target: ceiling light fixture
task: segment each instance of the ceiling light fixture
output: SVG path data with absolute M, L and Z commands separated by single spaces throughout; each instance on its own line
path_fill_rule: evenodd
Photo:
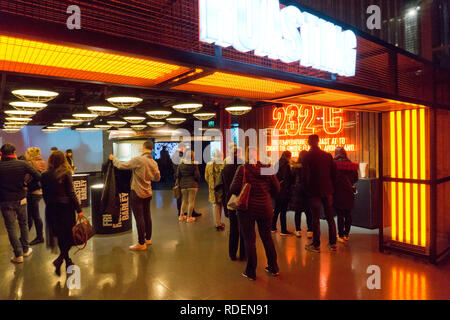
M 16 133 L 20 131 L 22 129 L 8 128 L 4 128 L 6 129 L 1 129 L 4 131 L 8 133 Z
M 178 117 L 174 117 L 172 118 L 167 118 L 166 121 L 171 124 L 173 125 L 177 125 L 182 123 L 186 121 L 187 120 L 186 118 Z
M 76 119 L 82 120 L 83 122 L 90 121 L 98 117 L 98 115 L 91 113 L 78 113 L 71 115 Z
M 130 125 L 130 128 L 134 130 L 141 131 L 147 128 L 147 125 L 143 124 L 139 124 L 135 125 Z
M 78 119 L 62 119 L 61 122 L 66 123 L 73 125 L 81 124 L 81 123 L 85 121 Z
M 226 111 L 235 116 L 238 116 L 246 114 L 252 110 L 252 106 L 248 104 L 241 101 L 236 101 L 232 103 L 225 108 Z
M 33 111 L 37 112 L 43 110 L 46 106 L 47 108 L 47 104 L 43 103 L 36 102 L 18 101 L 13 101 L 15 102 L 10 102 L 9 105 L 10 105 L 17 110 L 32 111 Z
M 111 128 L 112 126 L 113 125 L 105 124 L 97 124 L 93 126 L 101 130 L 107 130 Z
M 9 122 L 12 122 L 26 124 L 31 121 L 32 121 L 32 118 L 28 118 L 14 117 L 6 117 L 5 120 Z
M 146 117 L 141 115 L 134 114 L 130 114 L 122 117 L 123 119 L 129 123 L 134 124 L 138 124 L 146 120 Z
M 216 116 L 216 114 L 212 112 L 205 112 L 203 113 L 194 113 L 193 116 L 199 120 L 204 121 L 209 120 Z
M 55 123 L 53 123 L 53 126 L 63 128 L 70 127 L 74 124 L 59 122 Z
M 203 104 L 200 102 L 193 100 L 187 100 L 180 102 L 172 106 L 173 109 L 179 112 L 186 114 L 188 114 L 196 112 L 202 108 Z
M 149 122 L 147 122 L 147 125 L 154 128 L 158 128 L 164 126 L 165 124 L 165 122 L 153 121 Z
M 28 118 L 33 116 L 37 113 L 33 111 L 15 110 L 5 110 L 4 112 L 9 116 L 13 117 L 24 118 Z
M 40 130 L 46 133 L 51 133 L 59 131 L 57 130 L 59 129 L 48 128 L 44 128 Z
M 114 127 L 119 128 L 124 126 L 128 123 L 126 121 L 116 120 L 110 120 L 108 121 L 107 122 L 107 123 Z
M 17 90 L 13 90 L 12 93 L 14 95 L 18 98 L 25 101 L 32 102 L 40 102 L 38 103 L 46 102 L 50 101 L 57 97 L 59 94 L 56 92 L 44 90 L 30 89 L 21 89 Z
M 160 119 L 164 119 L 171 115 L 172 113 L 172 111 L 164 110 L 150 110 L 152 111 L 147 111 L 146 113 L 149 117 L 160 120 Z
M 118 108 L 111 106 L 104 106 L 97 105 L 93 106 L 89 106 L 87 109 L 94 114 L 98 115 L 99 116 L 109 116 L 113 114 L 118 111 Z
M 129 109 L 134 107 L 141 103 L 143 100 L 142 98 L 130 96 L 113 96 L 106 99 L 109 103 L 116 107 L 120 109 Z

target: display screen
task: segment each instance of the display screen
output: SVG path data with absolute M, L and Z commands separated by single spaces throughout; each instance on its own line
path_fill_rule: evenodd
M 177 150 L 178 148 L 178 143 L 176 142 L 156 142 L 154 146 L 154 159 L 160 159 L 161 157 L 161 152 L 163 149 L 164 147 L 168 152 L 171 159 L 173 155 Z

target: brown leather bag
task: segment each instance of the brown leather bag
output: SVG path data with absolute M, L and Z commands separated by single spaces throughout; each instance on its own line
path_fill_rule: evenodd
M 75 246 L 83 245 L 83 247 L 82 248 L 78 248 L 78 250 L 81 250 L 85 248 L 87 244 L 87 242 L 95 233 L 94 229 L 89 222 L 85 217 L 79 217 L 76 224 L 72 229 L 73 241 Z
M 173 192 L 174 198 L 178 199 L 181 198 L 181 189 L 179 185 L 179 180 L 177 179 L 175 183 L 175 186 L 173 188 Z
M 227 205 L 227 208 L 231 210 L 236 210 L 240 212 L 240 213 L 244 212 L 248 210 L 248 204 L 250 193 L 251 188 L 251 184 L 247 183 L 246 180 L 245 165 L 243 165 L 243 175 L 242 188 L 240 193 L 238 196 L 234 195 L 231 197 Z

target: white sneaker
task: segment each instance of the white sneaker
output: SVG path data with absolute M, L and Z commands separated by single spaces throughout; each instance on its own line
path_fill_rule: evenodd
M 150 240 L 146 240 L 146 245 L 151 245 L 152 243 L 152 241 Z
M 23 256 L 18 256 L 20 257 L 12 257 L 10 261 L 13 263 L 18 263 L 16 264 L 23 263 Z
M 295 236 L 299 238 L 301 237 L 301 231 L 295 231 Z
M 307 234 L 307 238 L 309 239 L 313 238 L 313 232 L 309 232 L 308 230 Z
M 25 257 L 27 257 L 31 255 L 33 251 L 34 250 L 30 247 L 29 247 L 27 252 L 22 255 Z
M 142 251 L 146 250 L 146 244 L 141 245 L 138 243 L 134 245 L 129 247 L 130 250 L 135 251 Z

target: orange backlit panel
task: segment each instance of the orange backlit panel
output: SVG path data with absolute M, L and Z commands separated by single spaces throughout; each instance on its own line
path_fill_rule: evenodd
M 173 89 L 187 91 L 201 92 L 205 93 L 229 96 L 263 100 L 286 96 L 310 90 L 308 86 L 301 85 L 293 83 L 275 80 L 269 80 L 220 72 L 216 72 L 212 74 L 179 86 L 173 87 Z
M 189 68 L 176 65 L 145 59 L 122 55 L 42 42 L 6 36 L 0 36 L 0 70 L 14 72 L 60 77 L 143 86 L 153 86 L 185 72 L 189 70 Z

